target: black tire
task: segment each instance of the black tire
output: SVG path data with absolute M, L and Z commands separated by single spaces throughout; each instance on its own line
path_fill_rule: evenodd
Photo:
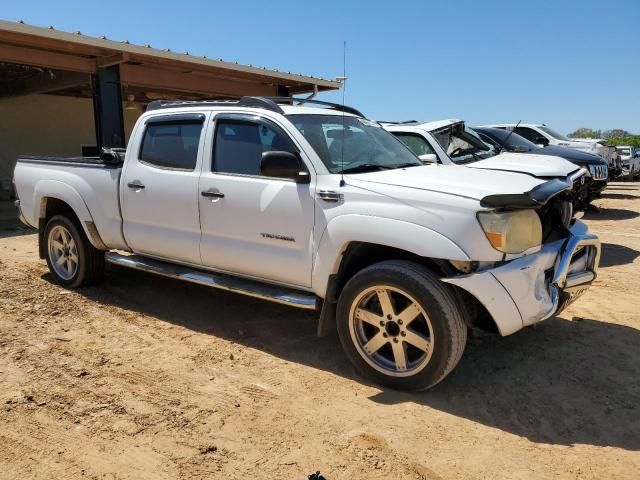
M 347 355 L 358 371 L 365 377 L 387 387 L 402 390 L 422 390 L 432 387 L 444 379 L 457 365 L 463 353 L 466 344 L 467 330 L 459 304 L 452 288 L 439 280 L 438 276 L 424 266 L 409 261 L 394 260 L 378 263 L 364 269 L 352 277 L 345 286 L 339 298 L 337 310 L 337 327 L 341 343 Z M 408 293 L 428 317 L 430 333 L 431 349 L 430 357 L 425 357 L 427 363 L 413 374 L 404 373 L 405 376 L 395 376 L 403 370 L 385 371 L 379 366 L 374 368 L 370 362 L 376 363 L 358 344 L 355 321 L 350 319 L 351 312 L 364 293 L 379 285 L 386 286 Z M 401 337 L 397 337 L 402 343 L 407 360 L 407 343 Z M 378 329 L 384 335 L 386 327 Z M 416 319 L 424 319 L 424 315 L 419 315 Z
M 96 249 L 89 241 L 84 232 L 78 224 L 76 220 L 64 215 L 55 215 L 47 222 L 42 240 L 45 244 L 45 257 L 50 271 L 53 275 L 58 283 L 69 288 L 76 288 L 93 284 L 98 282 L 102 277 L 104 270 L 104 251 Z M 75 273 L 69 278 L 65 278 L 58 273 L 54 267 L 51 249 L 49 245 L 51 233 L 57 227 L 61 227 L 68 231 L 77 247 L 77 267 Z

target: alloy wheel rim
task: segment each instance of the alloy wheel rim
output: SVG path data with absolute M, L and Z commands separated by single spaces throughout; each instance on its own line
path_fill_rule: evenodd
M 380 285 L 367 288 L 360 293 L 352 303 L 349 315 L 349 324 L 352 340 L 362 358 L 374 369 L 386 375 L 401 377 L 411 376 L 424 369 L 430 361 L 433 350 L 433 329 L 429 318 L 422 306 L 408 293 L 400 289 L 386 285 Z
M 78 269 L 79 262 L 77 245 L 69 230 L 63 226 L 57 225 L 49 232 L 48 244 L 49 256 L 52 267 L 57 275 L 64 280 L 71 280 L 75 275 Z

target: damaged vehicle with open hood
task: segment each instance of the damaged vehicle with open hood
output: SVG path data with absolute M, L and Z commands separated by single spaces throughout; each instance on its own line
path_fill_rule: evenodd
M 563 178 L 579 171 L 581 167 L 559 156 L 551 155 L 540 155 L 522 151 L 511 151 L 507 148 L 501 148 L 485 141 L 475 130 L 465 125 L 464 121 L 457 119 L 447 119 L 422 123 L 414 121 L 393 123 L 389 122 L 383 123 L 384 127 L 404 143 L 425 162 L 433 162 L 445 165 L 462 165 L 475 169 L 517 172 L 543 179 Z M 590 175 L 589 170 L 584 169 L 583 173 L 572 188 L 571 201 L 574 211 L 583 210 L 589 202 L 589 189 L 585 187 L 585 179 Z
M 465 349 L 468 327 L 485 327 L 506 336 L 558 313 L 587 290 L 596 277 L 601 243 L 572 213 L 570 191 L 584 172 L 580 169 L 550 180 L 516 172 L 451 165 L 425 164 L 399 140 L 354 108 L 311 99 L 244 97 L 236 101 L 155 101 L 137 121 L 125 151 L 107 150 L 99 157 L 78 158 L 23 156 L 18 159 L 14 175 L 20 219 L 39 230 L 40 255 L 47 263 L 53 279 L 70 289 L 100 281 L 106 263 L 112 264 L 111 281 L 126 267 L 319 313 L 318 334 L 337 332 L 347 357 L 366 378 L 396 389 L 426 389 L 443 380 L 457 365 Z M 219 307 L 218 322 L 228 304 Z

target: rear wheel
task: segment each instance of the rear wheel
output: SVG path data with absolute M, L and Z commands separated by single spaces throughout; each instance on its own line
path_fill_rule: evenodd
M 360 373 L 378 383 L 393 388 L 407 390 L 426 389 L 438 383 L 450 373 L 460 360 L 466 341 L 467 329 L 454 293 L 449 286 L 442 283 L 434 273 L 421 265 L 406 261 L 386 261 L 366 268 L 350 279 L 340 295 L 337 314 L 338 330 L 343 348 Z
M 70 288 L 75 288 L 93 283 L 101 278 L 104 268 L 104 252 L 95 248 L 88 240 L 84 233 L 73 220 L 64 215 L 57 215 L 48 220 L 43 238 L 46 243 L 46 260 L 50 271 L 59 283 Z

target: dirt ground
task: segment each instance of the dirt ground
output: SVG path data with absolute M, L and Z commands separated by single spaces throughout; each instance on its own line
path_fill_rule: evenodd
M 0 231 L 0 478 L 191 479 L 302 479 L 319 469 L 327 479 L 489 479 L 640 478 L 640 183 L 613 183 L 597 203 L 601 210 L 584 217 L 604 243 L 601 273 L 590 291 L 560 316 L 509 337 L 474 337 L 455 373 L 431 391 L 413 394 L 383 390 L 356 377 L 334 337 L 320 340 L 314 337 L 315 316 L 293 309 L 111 266 L 102 286 L 68 292 L 52 282 L 44 261 L 38 259 L 35 234 L 17 231 Z

